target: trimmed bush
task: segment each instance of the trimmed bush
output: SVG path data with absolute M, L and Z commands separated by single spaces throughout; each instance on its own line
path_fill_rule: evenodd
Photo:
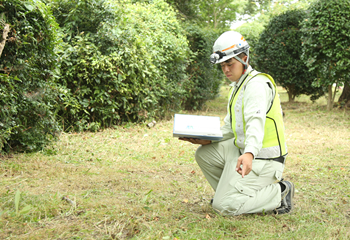
M 350 4 L 350 0 L 335 0 L 323 1 L 319 0 L 312 3 L 308 9 L 308 17 L 304 20 L 302 25 L 303 53 L 302 58 L 310 69 L 315 73 L 315 85 L 322 86 L 328 90 L 328 96 L 327 109 L 332 110 L 336 94 L 337 88 L 333 91 L 332 86 L 335 82 L 338 86 L 350 82 L 349 66 L 350 62 Z
M 55 119 L 54 105 L 56 104 L 56 98 L 60 89 L 54 82 L 53 76 L 57 74 L 55 71 L 56 65 L 56 56 L 54 52 L 54 47 L 57 42 L 56 30 L 58 26 L 53 17 L 50 10 L 45 4 L 40 1 L 27 0 L 29 1 L 14 0 L 10 1 L 0 0 L 1 16 L 2 22 L 10 24 L 10 30 L 8 38 L 0 59 L 0 116 L 1 120 L 0 125 L 0 151 L 8 151 L 12 150 L 21 151 L 30 151 L 40 149 L 48 143 L 60 130 L 59 125 Z
M 63 0 L 53 2 L 53 8 L 60 25 L 63 26 L 65 43 L 61 48 L 61 83 L 71 90 L 61 97 L 62 105 L 59 113 L 65 123 L 65 129 L 81 130 L 102 127 L 108 127 L 129 121 L 138 122 L 148 119 L 163 116 L 165 112 L 180 109 L 185 91 L 182 86 L 182 82 L 187 78 L 185 70 L 188 64 L 190 51 L 185 34 L 178 21 L 175 12 L 162 0 L 153 1 L 149 4 L 139 3 L 122 3 L 90 0 L 86 1 Z
M 202 108 L 206 101 L 213 99 L 218 95 L 221 83 L 223 83 L 224 75 L 221 69 L 210 63 L 209 58 L 212 53 L 213 45 L 216 39 L 220 36 L 221 32 L 210 29 L 204 29 L 194 25 L 186 25 L 187 36 L 192 53 L 191 58 L 191 62 L 186 71 L 188 76 L 183 83 L 183 86 L 186 91 L 183 97 L 184 105 L 185 109 L 190 110 L 199 110 Z
M 278 84 L 282 86 L 288 91 L 289 101 L 294 101 L 295 97 L 302 94 L 311 95 L 311 100 L 315 100 L 324 94 L 322 87 L 313 86 L 312 84 L 315 77 L 308 69 L 306 65 L 306 62 L 301 59 L 302 51 L 302 43 L 301 39 L 302 33 L 300 30 L 302 21 L 306 18 L 306 12 L 302 10 L 292 10 L 281 14 L 272 18 L 267 26 L 260 36 L 259 41 L 255 48 L 255 59 L 257 70 L 271 74 Z

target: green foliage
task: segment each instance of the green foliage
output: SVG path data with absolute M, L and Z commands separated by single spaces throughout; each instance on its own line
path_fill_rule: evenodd
M 271 4 L 271 0 L 248 0 L 244 10 L 246 14 L 254 15 L 255 14 L 261 9 L 266 9 Z
M 198 14 L 201 25 L 207 26 L 214 29 L 220 28 L 223 29 L 229 27 L 232 21 L 236 20 L 237 16 L 237 13 L 242 12 L 246 4 L 246 0 L 223 0 L 217 1 L 207 0 L 203 0 L 197 2 Z
M 80 4 L 78 0 L 75 8 L 74 1 L 66 0 L 53 2 L 54 13 L 63 13 L 70 19 L 77 19 L 73 24 L 65 24 L 66 18 L 56 17 L 60 20 L 59 25 L 64 26 L 65 44 L 61 48 L 61 83 L 70 90 L 61 97 L 63 105 L 59 112 L 65 122 L 65 129 L 72 127 L 77 130 L 91 129 L 91 123 L 95 130 L 101 127 L 106 127 L 129 121 L 135 122 L 165 115 L 166 111 L 179 109 L 183 100 L 182 96 L 185 92 L 182 86 L 183 80 L 187 78 L 185 70 L 187 66 L 190 51 L 185 34 L 176 18 L 175 12 L 162 0 L 153 1 L 147 4 L 143 3 L 93 1 Z M 87 16 L 84 21 L 78 19 L 81 16 Z M 84 33 L 79 30 L 84 28 Z M 79 15 L 75 16 L 78 11 Z
M 113 13 L 109 9 L 105 7 L 105 0 L 90 0 L 86 1 L 74 0 L 52 0 L 48 2 L 52 7 L 53 13 L 56 19 L 60 26 L 64 30 L 65 36 L 65 41 L 68 42 L 73 38 L 83 32 L 91 33 L 96 34 L 98 31 L 101 22 L 106 21 L 111 18 L 113 18 Z
M 260 36 L 259 41 L 255 49 L 257 70 L 271 74 L 277 82 L 287 90 L 289 96 L 289 100 L 293 101 L 295 97 L 302 94 L 311 95 L 311 99 L 315 100 L 323 94 L 322 88 L 318 87 L 313 87 L 312 84 L 314 77 L 311 72 L 309 72 L 304 61 L 301 60 L 302 48 L 300 25 L 306 16 L 305 10 L 292 10 L 279 15 L 273 18 Z
M 317 1 L 309 7 L 309 16 L 303 23 L 303 53 L 302 57 L 311 71 L 315 72 L 317 76 L 315 83 L 315 85 L 328 88 L 328 98 L 327 109 L 332 110 L 338 88 L 332 89 L 332 85 L 336 82 L 336 86 L 341 85 L 345 82 L 349 82 L 350 76 L 348 68 L 350 61 L 350 26 L 349 22 L 350 18 L 349 14 L 350 8 L 350 2 L 347 0 L 333 0 L 329 1 Z
M 179 15 L 187 20 L 194 21 L 197 19 L 196 7 L 195 7 L 198 2 L 198 0 L 167 0 L 165 1 L 175 9 L 177 9 Z
M 186 29 L 190 47 L 193 53 L 191 62 L 187 69 L 188 78 L 183 83 L 186 92 L 184 95 L 184 107 L 189 110 L 193 109 L 196 110 L 201 109 L 205 102 L 208 100 L 214 99 L 218 94 L 220 88 L 220 84 L 222 83 L 224 76 L 221 70 L 209 62 L 209 57 L 212 52 L 213 44 L 220 34 L 220 32 L 201 28 L 195 25 L 187 25 Z
M 255 55 L 256 57 L 255 51 L 255 47 L 258 43 L 260 35 L 264 29 L 263 25 L 260 21 L 256 20 L 256 21 L 244 23 L 244 24 L 234 30 L 242 34 L 250 46 L 249 51 L 250 56 L 249 59 L 251 65 L 255 66 Z
M 249 0 L 246 9 L 246 13 L 251 15 L 255 14 L 259 11 L 259 15 L 255 15 L 255 16 L 248 19 L 248 21 L 234 30 L 241 33 L 245 38 L 248 42 L 250 46 L 250 61 L 253 66 L 257 65 L 256 64 L 255 59 L 255 47 L 258 43 L 260 35 L 265 28 L 269 23 L 272 18 L 281 14 L 287 11 L 294 10 L 306 9 L 313 0 L 300 0 L 296 1 L 292 0 L 277 0 L 273 1 L 257 0 Z
M 317 84 L 325 86 L 331 85 L 336 82 L 349 81 L 350 49 L 350 2 L 347 0 L 335 0 L 323 1 L 322 0 L 316 2 L 309 7 L 309 15 L 303 22 L 303 26 L 302 30 L 303 34 L 303 59 L 311 70 L 317 73 Z
M 218 1 L 204 0 L 197 1 L 191 0 L 183 0 L 177 1 L 171 0 L 167 0 L 168 3 L 178 10 L 180 16 L 185 18 L 186 20 L 201 26 L 210 28 L 215 29 L 228 29 L 232 21 L 236 20 L 237 16 L 237 13 L 243 13 L 245 7 L 248 1 L 244 0 L 222 0 Z
M 0 151 L 7 151 L 11 150 L 28 151 L 40 149 L 52 139 L 60 129 L 58 124 L 55 119 L 54 104 L 55 106 L 58 86 L 54 83 L 53 75 L 56 75 L 55 69 L 56 65 L 56 56 L 54 53 L 54 47 L 57 41 L 56 31 L 58 27 L 49 9 L 40 1 L 26 1 L 14 0 L 12 1 L 0 0 L 1 16 L 3 22 L 10 24 L 10 32 L 0 60 Z
M 245 9 L 245 14 L 254 15 L 258 13 L 272 17 L 280 14 L 286 11 L 298 9 L 306 9 L 313 0 L 276 0 L 270 1 L 272 0 L 248 0 L 248 2 Z
M 112 46 L 107 49 L 107 53 L 119 51 L 119 55 L 123 59 L 122 66 L 125 78 L 136 78 L 131 82 L 138 81 L 142 84 L 139 98 L 147 100 L 148 104 L 152 104 L 149 111 L 145 110 L 151 114 L 163 115 L 168 110 L 175 110 L 181 108 L 182 95 L 185 93 L 181 83 L 187 78 L 186 73 L 186 69 L 189 59 L 190 51 L 184 30 L 176 18 L 176 14 L 171 7 L 162 0 L 158 0 L 148 4 L 129 4 L 127 8 L 123 5 L 116 6 L 116 15 L 123 16 L 112 25 L 105 24 L 101 32 L 108 33 L 115 33 L 110 35 L 104 34 L 101 45 L 105 45 Z M 119 32 L 114 32 L 116 27 L 120 28 Z M 131 43 L 133 43 L 133 49 L 130 48 Z

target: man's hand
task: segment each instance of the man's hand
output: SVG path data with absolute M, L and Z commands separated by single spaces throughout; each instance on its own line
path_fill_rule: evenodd
M 242 179 L 245 175 L 247 175 L 251 172 L 252 168 L 252 162 L 254 158 L 253 154 L 251 153 L 245 153 L 239 157 L 237 162 L 236 169 L 237 172 L 242 175 Z M 241 169 L 241 165 L 243 165 L 242 167 Z
M 179 140 L 191 142 L 193 144 L 197 144 L 206 145 L 211 144 L 211 140 L 193 139 L 195 138 L 179 138 Z

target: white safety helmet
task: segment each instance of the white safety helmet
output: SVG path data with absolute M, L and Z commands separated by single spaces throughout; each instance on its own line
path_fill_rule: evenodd
M 240 33 L 233 31 L 227 31 L 222 34 L 215 42 L 213 48 L 213 52 L 214 52 L 210 57 L 210 61 L 214 64 L 223 62 L 233 57 L 242 63 L 246 69 L 248 68 L 249 54 L 249 45 L 242 35 Z M 246 57 L 248 57 L 246 62 L 236 56 L 243 52 L 248 56 Z

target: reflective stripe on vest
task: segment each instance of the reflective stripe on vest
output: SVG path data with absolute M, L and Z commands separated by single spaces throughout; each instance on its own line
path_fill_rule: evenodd
M 244 117 L 244 107 L 243 98 L 246 85 L 252 78 L 258 75 L 264 75 L 270 80 L 274 87 L 275 93 L 272 103 L 266 114 L 266 118 L 264 130 L 264 137 L 262 147 L 255 159 L 272 159 L 287 155 L 287 148 L 285 139 L 283 119 L 282 112 L 275 82 L 271 76 L 267 74 L 256 72 L 258 71 L 253 71 L 247 75 L 240 85 L 230 91 L 229 109 L 231 120 L 231 125 L 235 138 L 234 144 L 244 152 L 246 136 L 245 137 L 246 129 L 246 123 Z

